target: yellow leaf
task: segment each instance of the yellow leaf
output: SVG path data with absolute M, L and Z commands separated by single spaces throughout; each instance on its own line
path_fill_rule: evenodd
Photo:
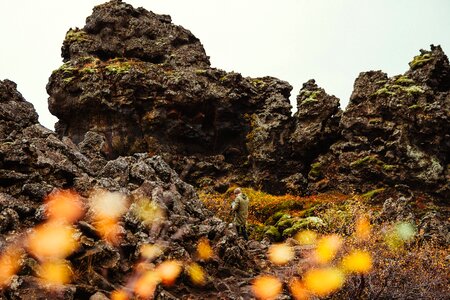
M 188 266 L 187 271 L 192 282 L 197 285 L 204 285 L 206 282 L 206 275 L 202 267 L 199 265 L 195 263 L 192 263 Z
M 212 247 L 211 247 L 208 239 L 203 238 L 203 239 L 200 240 L 197 246 L 197 253 L 199 258 L 205 260 L 206 260 L 210 259 L 213 255 L 214 253 Z
M 368 252 L 359 250 L 356 250 L 344 257 L 342 263 L 343 269 L 349 272 L 361 273 L 364 274 L 370 272 L 372 268 L 372 260 L 371 256 Z
M 141 255 L 145 258 L 149 260 L 153 260 L 162 255 L 163 253 L 163 251 L 161 247 L 157 245 L 155 245 L 145 244 L 141 246 L 140 251 Z
M 139 198 L 133 205 L 133 210 L 136 215 L 140 218 L 143 223 L 147 225 L 151 225 L 155 222 L 162 222 L 165 218 L 165 214 L 162 208 L 158 204 L 151 200 L 146 198 Z
M 38 274 L 40 278 L 43 282 L 45 284 L 59 285 L 63 285 L 69 283 L 72 275 L 72 271 L 68 263 L 64 261 L 54 261 L 52 262 L 46 262 L 41 265 L 38 270 Z
M 323 237 L 318 241 L 317 247 L 315 251 L 315 257 L 318 262 L 322 264 L 325 264 L 329 262 L 334 258 L 342 243 L 342 239 L 337 235 L 331 235 Z
M 317 234 L 314 232 L 309 230 L 305 230 L 300 232 L 299 232 L 295 235 L 295 239 L 302 245 L 311 245 L 315 243 L 317 238 Z
M 320 269 L 314 269 L 308 270 L 304 277 L 304 283 L 307 290 L 316 295 L 320 297 L 326 296 L 341 288 L 345 281 L 345 277 L 342 271 L 336 268 L 324 268 Z

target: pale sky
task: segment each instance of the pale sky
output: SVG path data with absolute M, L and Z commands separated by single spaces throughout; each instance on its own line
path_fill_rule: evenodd
M 422 49 L 429 49 L 430 44 L 440 44 L 445 52 L 450 56 L 450 0 L 127 0 L 135 7 L 141 6 L 156 13 L 171 15 L 173 22 L 188 29 L 201 40 L 213 66 L 228 71 L 235 71 L 249 77 L 273 76 L 289 82 L 294 87 L 291 97 L 292 106 L 296 107 L 295 99 L 303 83 L 312 78 L 329 93 L 340 98 L 342 107 L 346 106 L 356 78 L 360 72 L 372 70 L 383 70 L 391 76 L 405 72 L 408 68 L 408 62 Z M 51 129 L 57 120 L 48 112 L 46 86 L 51 72 L 62 64 L 60 51 L 65 34 L 70 27 L 83 27 L 87 16 L 91 14 L 93 6 L 106 1 L 99 0 L 0 0 L 0 80 L 9 79 L 17 83 L 19 90 L 27 100 L 34 104 L 43 125 Z

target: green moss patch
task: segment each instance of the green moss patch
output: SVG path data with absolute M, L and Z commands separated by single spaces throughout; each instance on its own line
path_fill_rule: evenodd
M 380 189 L 375 189 L 365 193 L 360 196 L 365 200 L 369 200 L 373 198 L 375 196 L 381 193 L 386 189 L 384 188 L 378 188 Z
M 378 158 L 376 155 L 369 155 L 354 161 L 350 163 L 350 167 L 356 168 L 354 167 L 363 167 L 369 165 L 379 164 L 382 163 Z
M 414 57 L 412 61 L 409 64 L 409 65 L 413 70 L 418 68 L 424 65 L 433 59 L 430 53 L 426 53 Z

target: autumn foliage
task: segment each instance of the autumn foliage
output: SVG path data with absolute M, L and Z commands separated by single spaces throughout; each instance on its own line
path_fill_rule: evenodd
M 250 222 L 262 222 L 270 213 L 281 209 L 300 216 L 305 209 L 322 205 L 316 214 L 328 222 L 320 232 L 308 229 L 297 231 L 292 238 L 268 246 L 264 257 L 269 263 L 260 274 L 256 274 L 250 283 L 253 295 L 258 299 L 276 299 L 284 293 L 297 300 L 324 298 L 339 299 L 372 299 L 405 298 L 436 299 L 448 292 L 448 272 L 447 249 L 416 239 L 417 231 L 413 223 L 402 221 L 392 223 L 384 222 L 374 222 L 376 213 L 355 197 L 345 200 L 343 195 L 323 195 L 315 197 L 273 196 L 251 190 L 246 190 L 250 196 L 252 216 Z M 20 271 L 23 259 L 28 255 L 34 257 L 38 263 L 35 271 L 43 286 L 53 289 L 69 284 L 79 276 L 68 259 L 79 247 L 77 223 L 80 219 L 89 219 L 99 236 L 112 247 L 117 247 L 121 238 L 121 220 L 125 212 L 130 211 L 150 228 L 167 217 L 157 204 L 146 198 L 134 199 L 133 203 L 124 195 L 101 190 L 94 190 L 88 199 L 83 199 L 73 191 L 61 190 L 51 193 L 46 199 L 46 220 L 28 232 L 23 239 L 5 248 L 0 254 L 0 290 L 8 286 L 15 275 Z M 161 259 L 167 250 L 164 244 L 152 243 L 142 245 L 138 248 L 140 255 L 126 283 L 110 293 L 110 298 L 116 300 L 135 299 L 152 299 L 159 286 L 169 287 L 175 285 L 182 278 L 199 289 L 206 288 L 209 279 L 206 264 L 219 256 L 210 240 L 205 237 L 193 243 L 194 259 L 187 261 L 171 259 Z M 210 198 L 203 194 L 204 203 L 225 219 L 228 202 L 216 195 Z M 350 212 L 349 216 L 336 213 L 343 210 Z

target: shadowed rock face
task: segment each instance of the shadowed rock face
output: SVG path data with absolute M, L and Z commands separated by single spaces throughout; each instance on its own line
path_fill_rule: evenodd
M 349 104 L 340 121 L 341 139 L 332 145 L 328 153 L 319 157 L 313 165 L 309 177 L 311 190 L 330 189 L 336 188 L 347 192 L 351 191 L 364 192 L 385 186 L 406 185 L 416 190 L 425 191 L 448 198 L 449 194 L 450 106 L 450 68 L 448 60 L 441 48 L 432 46 L 430 51 L 423 51 L 410 62 L 410 70 L 403 75 L 390 78 L 381 71 L 362 72 L 355 82 L 354 90 Z

